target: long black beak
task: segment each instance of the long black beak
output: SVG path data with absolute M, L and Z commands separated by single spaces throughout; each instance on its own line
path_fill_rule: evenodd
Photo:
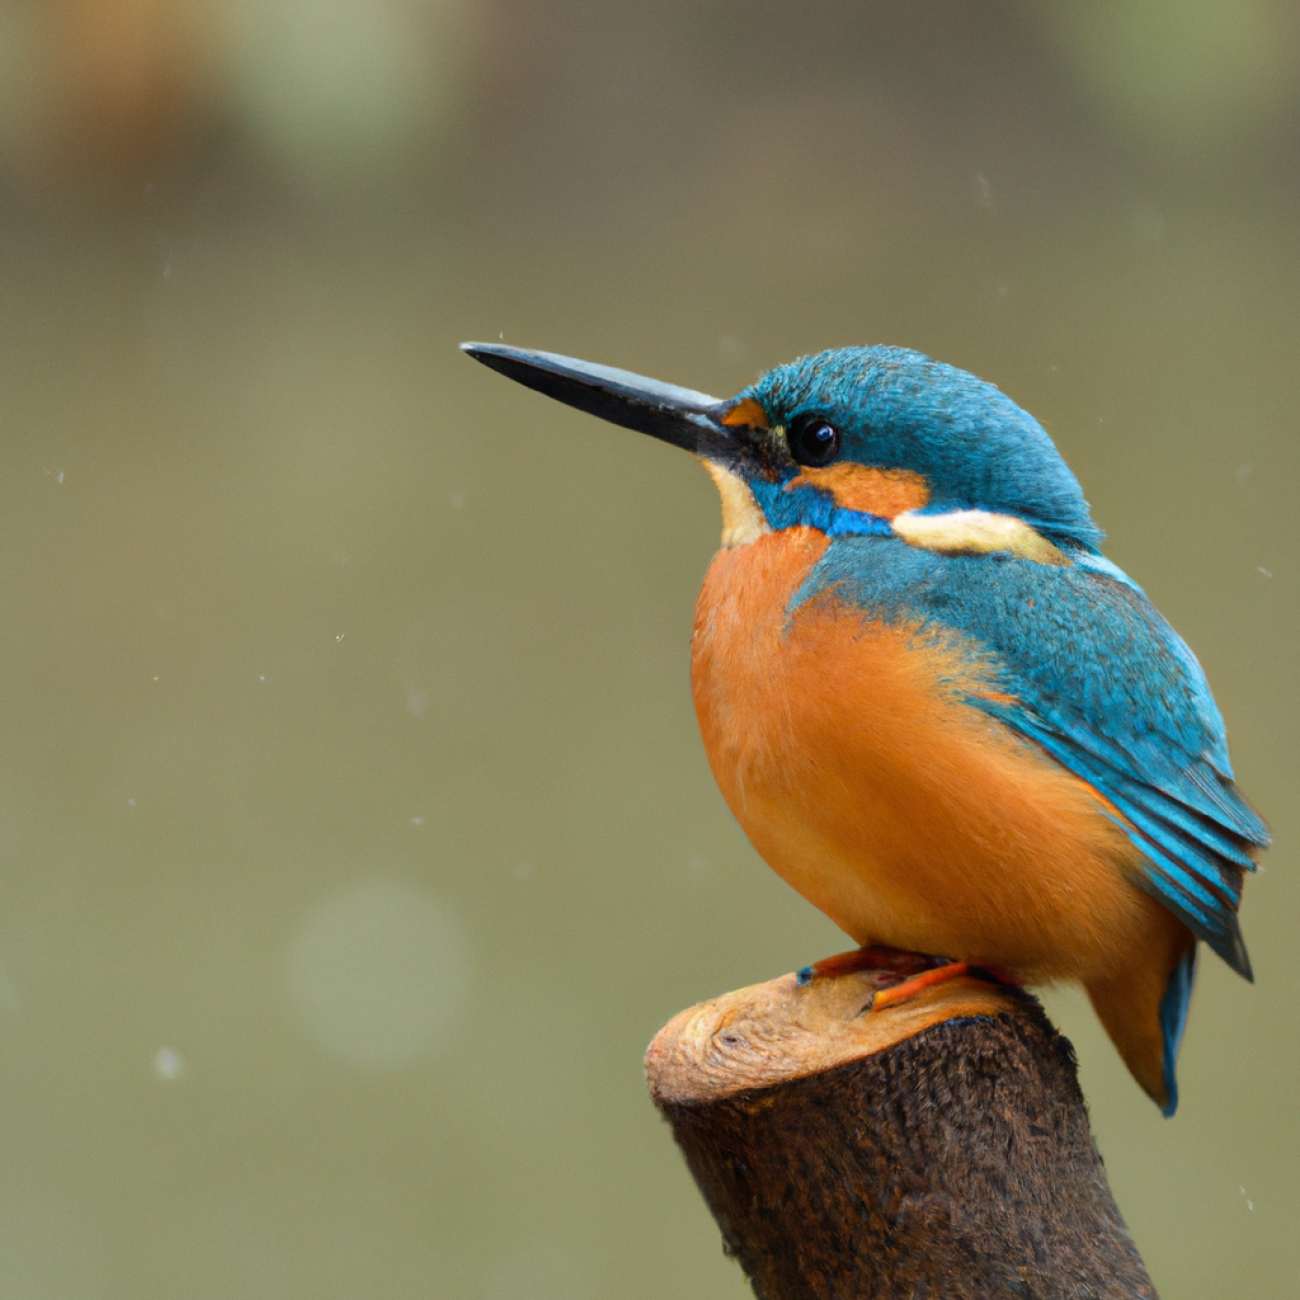
M 740 452 L 735 429 L 721 422 L 734 403 L 617 369 L 550 353 L 497 344 L 466 342 L 459 347 L 483 364 L 532 389 L 618 425 L 633 429 L 710 459 L 732 462 Z

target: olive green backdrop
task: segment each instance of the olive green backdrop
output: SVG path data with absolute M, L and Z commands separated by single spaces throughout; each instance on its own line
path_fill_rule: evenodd
M 527 394 L 455 352 L 463 337 L 543 346 L 727 396 L 769 365 L 831 345 L 885 341 L 915 347 L 993 380 L 1045 422 L 1083 482 L 1114 558 L 1138 579 L 1203 660 L 1227 717 L 1239 777 L 1278 837 L 1242 908 L 1257 986 L 1206 959 L 1183 1054 L 1181 1113 L 1165 1122 L 1123 1071 L 1080 996 L 1048 999 L 1079 1051 L 1095 1126 L 1120 1204 L 1166 1300 L 1291 1295 L 1300 1269 L 1297 792 L 1300 29 L 1289 4 L 906 5 L 732 0 L 669 4 L 190 4 L 33 3 L 0 11 L 0 387 L 0 1298 L 443 1297 L 520 1300 L 742 1296 L 746 1288 L 642 1088 L 641 1052 L 680 1007 L 848 946 L 748 848 L 711 784 L 687 686 L 692 605 L 720 526 L 713 487 L 690 458 Z

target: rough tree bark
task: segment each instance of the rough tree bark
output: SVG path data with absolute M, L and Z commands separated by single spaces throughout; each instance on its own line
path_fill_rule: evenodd
M 872 1010 L 874 993 L 909 973 L 903 958 L 846 956 L 820 964 L 811 979 L 792 975 L 721 997 L 681 1013 L 655 1038 L 646 1057 L 649 1086 L 722 1230 L 725 1250 L 738 1258 L 760 1300 L 974 1300 L 1156 1296 L 1115 1204 L 1090 1132 L 1071 1047 L 1028 995 L 965 977 L 934 986 L 907 1001 Z

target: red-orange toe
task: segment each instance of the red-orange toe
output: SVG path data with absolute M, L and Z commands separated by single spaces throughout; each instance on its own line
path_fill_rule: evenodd
M 842 953 L 819 961 L 799 971 L 796 976 L 801 984 L 807 984 L 818 978 L 829 978 L 861 971 L 872 971 L 903 980 L 947 963 L 946 959 L 889 947 L 869 946 Z
M 921 972 L 898 984 L 876 991 L 871 1009 L 877 1011 L 904 1001 L 916 996 L 926 989 L 969 974 L 972 970 L 967 962 L 953 962 Z

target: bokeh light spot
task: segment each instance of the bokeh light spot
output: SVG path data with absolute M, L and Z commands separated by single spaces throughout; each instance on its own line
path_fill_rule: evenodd
M 186 1062 L 182 1054 L 175 1048 L 164 1045 L 157 1050 L 154 1059 L 154 1070 L 160 1078 L 169 1082 L 178 1080 L 183 1077 L 186 1071 Z
M 333 893 L 309 911 L 291 944 L 288 957 L 288 983 L 293 1009 L 317 1043 L 331 1053 L 363 1068 L 395 1069 L 426 1057 L 443 1041 L 463 1010 L 469 988 L 469 946 L 459 921 L 443 903 L 410 887 L 393 882 L 369 881 Z

